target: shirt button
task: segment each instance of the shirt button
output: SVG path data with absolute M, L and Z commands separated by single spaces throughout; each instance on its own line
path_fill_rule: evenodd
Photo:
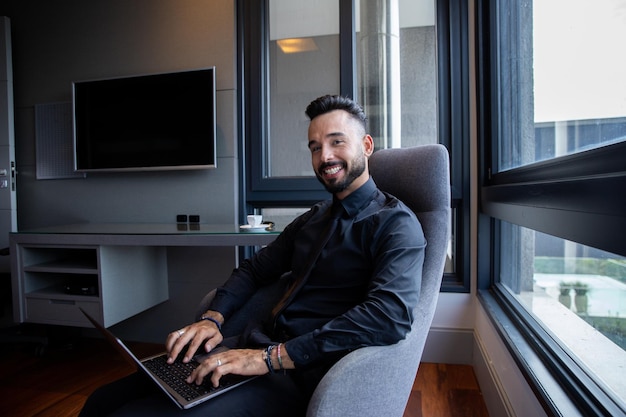
M 307 360 L 311 357 L 307 354 L 304 354 L 303 356 L 305 360 Z

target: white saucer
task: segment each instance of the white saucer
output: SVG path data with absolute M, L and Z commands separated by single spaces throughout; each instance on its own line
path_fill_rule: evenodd
M 264 229 L 268 227 L 270 225 L 266 224 L 262 224 L 257 226 L 252 226 L 248 224 L 244 224 L 246 225 L 240 225 L 240 228 L 243 229 L 252 229 L 250 230 Z

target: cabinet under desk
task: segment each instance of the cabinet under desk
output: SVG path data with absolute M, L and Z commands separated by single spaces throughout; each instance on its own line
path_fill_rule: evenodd
M 10 233 L 10 248 L 12 273 L 13 311 L 15 321 L 85 327 L 91 326 L 80 311 L 79 306 L 108 327 L 169 299 L 166 248 L 171 246 L 263 246 L 274 240 L 279 233 L 262 229 L 252 230 L 240 229 L 237 225 L 179 224 L 97 224 L 87 223 L 51 227 Z

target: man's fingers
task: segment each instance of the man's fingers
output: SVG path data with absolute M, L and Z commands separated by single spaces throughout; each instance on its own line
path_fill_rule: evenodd
M 207 340 L 206 341 L 204 345 L 205 351 L 207 353 L 217 346 L 223 341 L 223 337 L 220 332 L 216 332 L 212 337 Z
M 183 359 L 183 362 L 187 363 L 188 362 L 192 359 L 196 352 L 202 341 L 200 340 L 196 337 L 194 337 L 189 344 L 189 345 L 185 353 L 185 355 Z
M 188 383 L 192 383 L 201 384 L 204 378 L 212 372 L 210 379 L 213 385 L 217 387 L 221 377 L 228 374 L 247 375 L 262 375 L 268 372 L 266 364 L 261 355 L 262 351 L 253 349 L 235 349 L 212 355 L 203 361 L 191 374 L 187 380 Z
M 212 357 L 206 360 L 191 373 L 187 380 L 188 383 L 194 383 L 198 385 L 202 384 L 203 380 L 207 375 L 211 374 L 210 380 L 214 387 L 218 387 L 220 378 L 228 373 L 225 367 L 227 364 L 224 363 L 222 359 Z
M 186 330 L 180 329 L 169 334 L 167 340 L 166 345 L 166 349 L 169 353 L 168 358 L 168 363 L 172 363 L 178 356 L 183 348 L 187 343 L 190 337 Z
M 182 361 L 187 362 L 191 360 L 205 340 L 209 346 L 205 345 L 205 349 L 207 352 L 219 344 L 223 339 L 222 335 L 213 324 L 207 323 L 195 323 L 185 327 L 174 331 L 169 334 L 166 340 L 166 349 L 168 353 L 168 363 L 172 363 L 181 352 L 186 345 L 190 344 Z

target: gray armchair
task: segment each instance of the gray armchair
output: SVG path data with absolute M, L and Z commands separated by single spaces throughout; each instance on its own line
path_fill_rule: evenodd
M 448 247 L 450 224 L 450 193 L 448 149 L 441 145 L 423 145 L 411 148 L 379 150 L 370 157 L 370 172 L 379 188 L 397 197 L 414 211 L 422 225 L 427 242 L 421 286 L 420 302 L 414 313 L 412 329 L 405 339 L 393 345 L 361 348 L 345 356 L 332 367 L 318 385 L 309 404 L 307 417 L 368 416 L 403 416 L 421 358 L 436 306 Z M 258 292 L 250 302 L 224 325 L 223 332 L 226 337 L 240 333 L 245 326 L 248 318 L 269 312 L 282 292 L 282 283 Z M 199 315 L 205 311 L 213 295 L 213 290 L 203 299 L 199 308 Z

